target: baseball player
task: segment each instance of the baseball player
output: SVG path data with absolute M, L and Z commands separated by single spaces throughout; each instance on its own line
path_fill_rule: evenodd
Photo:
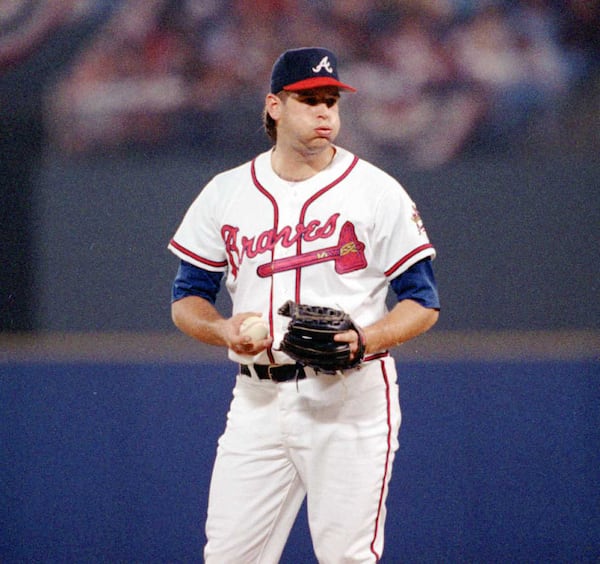
M 428 330 L 438 319 L 439 301 L 431 263 L 435 253 L 415 205 L 399 183 L 383 171 L 334 144 L 340 128 L 340 93 L 356 91 L 338 78 L 336 55 L 324 48 L 310 47 L 285 51 L 274 64 L 262 118 L 274 147 L 246 163 L 213 177 L 192 203 L 168 246 L 181 262 L 173 285 L 172 320 L 181 331 L 202 342 L 227 347 L 229 358 L 236 363 L 237 374 L 225 430 L 219 440 L 209 496 L 204 555 L 206 563 L 277 563 L 305 496 L 313 548 L 319 563 L 378 562 L 383 552 L 387 497 L 401 417 L 395 363 L 388 350 Z M 292 358 L 280 347 L 290 321 L 281 306 L 292 303 L 335 308 L 348 314 L 357 326 L 333 337 L 336 343 L 347 348 L 352 367 L 328 373 Z M 232 301 L 232 317 L 223 317 L 213 305 L 223 279 Z M 239 331 L 243 321 L 253 316 L 262 316 L 269 334 L 251 336 Z M 399 301 L 388 311 L 385 300 L 390 287 Z

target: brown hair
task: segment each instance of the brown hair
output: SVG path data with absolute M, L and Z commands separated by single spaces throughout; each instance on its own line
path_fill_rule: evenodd
M 263 125 L 266 133 L 269 138 L 273 144 L 276 144 L 277 138 L 277 126 L 275 121 L 269 114 L 265 105 L 263 112 Z M 280 99 L 285 102 L 286 98 L 290 95 L 288 92 L 282 90 L 275 95 Z
M 269 138 L 273 144 L 276 144 L 277 138 L 277 129 L 276 124 L 272 117 L 269 114 L 265 106 L 263 113 L 263 125 L 266 133 Z

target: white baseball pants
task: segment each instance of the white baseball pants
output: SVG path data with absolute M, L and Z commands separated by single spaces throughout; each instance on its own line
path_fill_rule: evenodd
M 211 484 L 206 527 L 207 539 L 204 554 L 206 564 L 277 564 L 303 500 L 307 496 L 308 519 L 315 554 L 320 564 L 373 563 L 381 557 L 384 542 L 385 504 L 394 456 L 398 446 L 398 434 L 401 418 L 394 360 L 390 356 L 366 362 L 358 369 L 346 371 L 344 377 L 316 374 L 308 368 L 306 379 L 281 383 L 238 374 L 224 434 L 219 440 Z

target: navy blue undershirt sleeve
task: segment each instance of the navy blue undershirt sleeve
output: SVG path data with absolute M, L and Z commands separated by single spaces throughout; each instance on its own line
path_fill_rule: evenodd
M 398 301 L 409 299 L 415 301 L 425 307 L 433 309 L 439 309 L 440 305 L 437 287 L 430 259 L 425 259 L 416 263 L 399 276 L 391 281 L 391 286 L 397 297 Z M 190 295 L 197 296 L 207 299 L 210 303 L 215 304 L 223 273 L 210 271 L 197 267 L 181 259 L 172 290 L 172 301 L 176 301 Z
M 172 288 L 172 302 L 174 302 L 188 296 L 196 296 L 204 298 L 214 305 L 219 291 L 223 272 L 215 272 L 206 270 L 195 266 L 183 260 L 181 260 Z
M 424 307 L 432 309 L 440 309 L 440 304 L 437 286 L 430 258 L 426 258 L 416 263 L 400 275 L 391 281 L 391 286 L 395 293 L 399 301 L 409 299 L 417 302 Z

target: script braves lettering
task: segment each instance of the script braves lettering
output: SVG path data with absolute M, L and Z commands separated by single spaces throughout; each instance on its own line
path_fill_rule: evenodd
M 252 258 L 264 253 L 273 251 L 278 244 L 286 248 L 292 247 L 301 240 L 308 242 L 320 239 L 329 239 L 335 232 L 339 213 L 335 213 L 323 223 L 317 220 L 312 220 L 306 224 L 300 223 L 294 227 L 286 226 L 278 230 L 274 229 L 267 230 L 255 236 L 249 237 L 243 235 L 239 239 L 239 227 L 224 225 L 221 230 L 221 235 L 224 241 L 229 263 L 231 268 L 232 275 L 236 277 L 240 266 L 245 257 Z

